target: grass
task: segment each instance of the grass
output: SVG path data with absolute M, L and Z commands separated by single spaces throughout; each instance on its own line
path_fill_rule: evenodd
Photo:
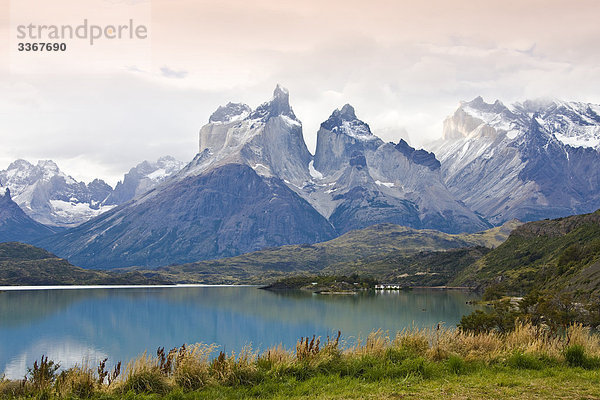
M 475 334 L 444 328 L 404 330 L 392 336 L 378 330 L 350 347 L 340 347 L 340 336 L 323 338 L 301 338 L 293 351 L 276 346 L 260 354 L 247 347 L 238 354 L 221 353 L 211 359 L 215 347 L 205 345 L 185 346 L 167 351 L 159 349 L 156 356 L 143 355 L 129 363 L 123 370 L 106 371 L 102 362 L 98 369 L 77 366 L 61 372 L 54 371 L 55 362 L 44 358 L 30 370 L 27 379 L 20 381 L 1 380 L 0 397 L 4 399 L 149 399 L 243 399 L 247 398 L 292 399 L 318 398 L 329 399 L 370 398 L 376 399 L 427 398 L 565 398 L 600 399 L 600 337 L 580 325 L 571 325 L 563 335 L 556 335 L 528 324 L 519 324 L 514 331 L 506 334 L 492 333 Z

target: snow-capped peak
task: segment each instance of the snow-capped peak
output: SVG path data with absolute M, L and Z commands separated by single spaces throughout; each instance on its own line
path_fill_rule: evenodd
M 249 118 L 252 119 L 260 119 L 264 121 L 269 120 L 267 119 L 281 115 L 289 117 L 293 120 L 297 120 L 297 119 L 289 103 L 289 91 L 285 88 L 278 84 L 277 84 L 271 100 L 260 105 L 252 113 Z
M 0 172 L 0 180 L 4 186 L 8 187 L 15 202 L 33 219 L 44 224 L 60 226 L 72 226 L 81 223 L 106 210 L 101 204 L 113 189 L 103 181 L 97 179 L 88 184 L 78 181 L 61 171 L 57 164 L 51 160 L 41 160 L 35 165 L 23 160 L 17 160 L 9 165 L 8 169 Z
M 562 143 L 574 147 L 583 147 L 594 148 L 600 151 L 600 106 L 594 104 L 578 102 L 567 102 L 556 99 L 538 99 L 534 100 L 529 100 L 514 106 L 522 112 L 526 113 L 532 118 L 547 132 L 551 134 Z
M 321 127 L 335 133 L 341 133 L 359 140 L 377 140 L 378 138 L 372 134 L 369 125 L 356 117 L 355 110 L 350 104 L 346 104 L 340 109 L 336 109 L 326 121 L 321 124 Z
M 259 175 L 283 177 L 295 185 L 300 185 L 311 178 L 306 169 L 311 157 L 302 135 L 302 124 L 296 117 L 290 105 L 288 90 L 277 84 L 270 100 L 261 104 L 247 116 L 234 122 L 222 123 L 210 122 L 201 128 L 199 135 L 199 155 L 177 176 L 180 178 L 189 174 L 195 175 L 226 164 L 246 164 L 255 170 Z
M 248 105 L 241 103 L 235 103 L 229 102 L 227 105 L 218 107 L 218 109 L 210 116 L 209 121 L 211 123 L 227 123 L 242 120 L 250 115 L 251 109 Z
M 577 102 L 567 102 L 552 98 L 541 98 L 515 103 L 507 107 L 498 100 L 492 104 L 486 103 L 480 96 L 469 102 L 461 102 L 460 106 L 454 115 L 446 120 L 444 126 L 444 139 L 459 139 L 463 137 L 479 137 L 501 131 L 505 132 L 508 139 L 513 140 L 529 130 L 530 125 L 534 122 L 540 126 L 542 132 L 555 138 L 563 144 L 573 147 L 586 147 L 600 150 L 600 106 L 593 104 Z
M 493 103 L 486 103 L 481 96 L 480 96 L 469 102 L 461 102 L 461 109 L 466 113 L 473 117 L 478 119 L 491 126 L 505 130 L 510 129 L 510 123 L 514 118 L 514 116 L 510 109 L 503 104 L 500 100 L 497 100 Z
M 20 170 L 32 168 L 35 167 L 31 163 L 23 159 L 18 159 L 13 162 L 9 165 L 7 169 L 10 170 L 15 170 L 20 169 Z
M 274 92 L 274 98 L 280 96 L 284 96 L 289 97 L 289 90 L 278 83 L 277 82 Z

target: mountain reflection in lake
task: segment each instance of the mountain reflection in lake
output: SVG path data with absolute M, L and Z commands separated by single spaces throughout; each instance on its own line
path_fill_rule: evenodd
M 379 328 L 392 333 L 412 325 L 424 327 L 443 322 L 449 327 L 455 326 L 461 316 L 472 311 L 473 307 L 465 303 L 474 296 L 468 293 L 419 290 L 355 295 L 315 295 L 308 293 L 274 293 L 251 287 L 175 287 L 169 288 L 103 289 L 16 291 L 0 292 L 0 374 L 12 379 L 21 378 L 29 367 L 44 353 L 65 367 L 86 362 L 93 366 L 101 359 L 108 357 L 110 364 L 120 360 L 126 362 L 147 350 L 152 355 L 159 346 L 167 348 L 198 342 L 218 344 L 225 352 L 238 351 L 247 344 L 259 350 L 278 344 L 294 349 L 298 337 L 305 336 L 335 334 L 339 329 L 348 342 Z

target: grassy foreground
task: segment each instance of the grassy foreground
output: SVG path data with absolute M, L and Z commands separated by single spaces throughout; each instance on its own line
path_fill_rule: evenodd
M 302 338 L 293 352 L 280 347 L 258 354 L 247 348 L 237 355 L 220 353 L 216 358 L 209 358 L 215 347 L 200 344 L 166 351 L 159 349 L 156 357 L 143 356 L 129 363 L 122 374 L 119 368 L 108 372 L 102 364 L 97 368 L 77 367 L 58 373 L 53 360 L 42 359 L 32 367 L 24 381 L 1 381 L 0 398 L 76 399 L 81 398 L 108 399 L 172 399 L 313 398 L 336 399 L 362 398 L 383 399 L 418 398 L 497 399 L 528 398 L 600 399 L 600 338 L 579 325 L 572 325 L 561 336 L 527 324 L 519 324 L 514 331 L 506 334 L 490 333 L 477 334 L 447 329 L 405 330 L 392 337 L 378 331 L 353 346 L 341 346 L 338 338 Z

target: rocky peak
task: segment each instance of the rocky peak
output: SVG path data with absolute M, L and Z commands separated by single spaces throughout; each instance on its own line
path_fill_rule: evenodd
M 251 119 L 261 119 L 265 120 L 282 115 L 289 117 L 295 120 L 297 119 L 289 103 L 289 91 L 285 88 L 278 84 L 277 84 L 271 100 L 258 106 L 254 112 L 250 116 Z
M 59 174 L 60 170 L 58 166 L 54 161 L 50 160 L 39 160 L 37 166 L 40 168 L 45 171 L 51 172 L 51 173 L 55 174 Z
M 431 152 L 428 152 L 422 149 L 418 150 L 412 147 L 405 141 L 402 138 L 395 147 L 398 151 L 402 153 L 406 158 L 415 163 L 421 165 L 428 167 L 432 171 L 440 168 L 441 164 L 436 158 L 435 154 Z
M 357 138 L 364 139 L 371 139 L 376 137 L 372 133 L 368 124 L 358 119 L 355 113 L 355 109 L 350 104 L 346 104 L 340 109 L 336 109 L 326 121 L 321 124 L 321 127 L 332 132 L 341 133 Z
M 345 104 L 339 112 L 339 113 L 342 118 L 342 119 L 349 120 L 353 120 L 357 119 L 354 107 L 349 104 Z
M 468 110 L 480 111 L 480 113 L 493 114 L 502 114 L 510 111 L 500 100 L 496 100 L 492 103 L 486 103 L 482 97 L 479 96 L 469 102 L 461 102 L 461 108 Z
M 31 163 L 23 159 L 18 159 L 10 164 L 7 169 L 10 170 L 24 170 L 29 169 L 35 167 Z
M 226 123 L 235 121 L 243 119 L 247 117 L 250 113 L 251 109 L 248 105 L 241 103 L 234 103 L 230 102 L 224 106 L 219 106 L 217 110 L 210 116 L 209 121 L 211 123 Z

